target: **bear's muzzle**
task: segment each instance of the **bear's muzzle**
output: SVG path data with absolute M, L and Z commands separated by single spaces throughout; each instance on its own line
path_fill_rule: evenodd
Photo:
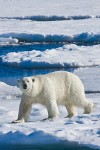
M 25 84 L 23 84 L 23 89 L 27 89 L 27 85 Z

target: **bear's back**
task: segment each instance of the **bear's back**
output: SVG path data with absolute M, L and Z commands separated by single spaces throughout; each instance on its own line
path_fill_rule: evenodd
M 53 72 L 45 75 L 45 77 L 49 78 L 52 82 L 53 84 L 57 86 L 61 86 L 61 85 L 65 83 L 65 82 L 68 77 L 69 72 L 68 74 L 68 72 L 60 71 L 55 71 L 57 72 Z M 63 86 L 64 86 L 65 85 L 63 85 Z
M 57 72 L 50 73 L 46 75 L 45 76 L 51 80 L 55 93 L 56 94 L 57 102 L 60 103 L 62 102 L 63 103 L 62 99 L 63 100 L 64 100 L 68 94 L 70 87 L 70 81 L 69 76 L 70 78 L 70 73 L 69 72 L 61 71 L 55 71 Z

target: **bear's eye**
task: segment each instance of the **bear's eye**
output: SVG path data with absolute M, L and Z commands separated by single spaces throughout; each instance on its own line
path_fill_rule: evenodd
M 29 82 L 29 80 L 26 81 Z
M 36 79 L 32 79 L 33 83 L 35 80 Z

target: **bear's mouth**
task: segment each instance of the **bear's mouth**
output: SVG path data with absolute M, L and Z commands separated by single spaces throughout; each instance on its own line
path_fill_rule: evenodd
M 23 84 L 23 89 L 27 89 L 27 85 L 25 84 Z

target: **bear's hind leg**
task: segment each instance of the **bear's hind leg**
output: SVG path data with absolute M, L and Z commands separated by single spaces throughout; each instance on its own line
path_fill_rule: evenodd
M 66 104 L 66 108 L 68 113 L 68 116 L 65 117 L 71 118 L 73 116 L 77 116 L 76 106 L 75 106 L 71 104 Z
M 86 103 L 84 107 L 84 114 L 90 114 L 92 111 L 94 107 L 94 104 L 92 102 L 88 101 L 86 101 Z

